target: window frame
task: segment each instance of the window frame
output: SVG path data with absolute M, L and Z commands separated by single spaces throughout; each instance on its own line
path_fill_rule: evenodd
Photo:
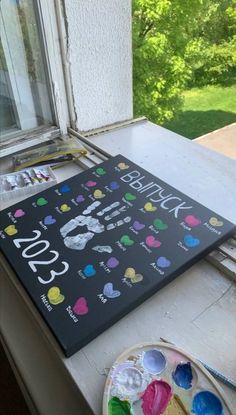
M 54 118 L 55 125 L 45 125 L 37 127 L 33 129 L 10 134 L 0 145 L 0 157 L 4 157 L 11 154 L 55 138 L 61 136 L 66 136 L 68 127 L 73 127 L 75 118 L 73 102 L 70 84 L 69 73 L 66 58 L 65 42 L 66 36 L 65 21 L 64 23 L 63 12 L 60 5 L 50 0 L 34 0 L 34 4 L 36 12 L 36 17 L 39 28 L 40 43 L 42 44 L 44 59 L 44 63 L 46 67 L 46 73 L 49 89 L 49 96 L 51 101 L 52 111 Z

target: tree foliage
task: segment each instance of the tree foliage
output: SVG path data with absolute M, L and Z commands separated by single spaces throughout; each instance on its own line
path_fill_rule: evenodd
M 217 82 L 219 77 L 236 68 L 236 0 L 133 0 L 133 31 L 134 87 L 134 109 L 135 115 L 145 115 L 155 122 L 162 123 L 172 118 L 181 105 L 181 91 L 194 83 L 200 85 Z

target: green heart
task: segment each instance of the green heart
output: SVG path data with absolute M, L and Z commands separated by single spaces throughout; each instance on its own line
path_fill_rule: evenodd
M 153 223 L 156 229 L 160 230 L 164 230 L 168 229 L 168 225 L 164 223 L 163 223 L 161 219 L 155 219 Z
M 132 246 L 134 243 L 134 241 L 130 239 L 128 235 L 123 235 L 120 240 L 121 243 L 126 246 Z
M 106 173 L 106 171 L 101 167 L 100 167 L 96 169 L 96 173 L 101 176 L 105 175 Z
M 39 206 L 43 206 L 47 204 L 48 204 L 48 202 L 45 198 L 41 197 L 37 200 L 36 204 Z
M 132 201 L 136 199 L 136 196 L 130 193 L 126 193 L 125 196 L 124 196 L 127 201 Z

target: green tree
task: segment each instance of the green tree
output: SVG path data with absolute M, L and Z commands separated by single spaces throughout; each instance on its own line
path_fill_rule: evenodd
M 134 111 L 136 116 L 145 115 L 154 122 L 161 123 L 171 119 L 181 106 L 182 101 L 181 93 L 186 86 L 191 84 L 192 79 L 199 83 L 214 82 L 218 75 L 222 74 L 235 67 L 235 60 L 234 51 L 236 40 L 234 36 L 236 20 L 234 5 L 236 0 L 133 0 L 133 43 L 134 75 Z

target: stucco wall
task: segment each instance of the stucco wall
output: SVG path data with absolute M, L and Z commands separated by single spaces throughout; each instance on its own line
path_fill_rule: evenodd
M 77 117 L 76 125 L 79 131 L 85 131 L 132 118 L 132 57 L 131 34 L 131 0 L 64 0 L 64 8 L 67 30 L 67 55 L 70 66 L 70 73 L 75 109 Z

